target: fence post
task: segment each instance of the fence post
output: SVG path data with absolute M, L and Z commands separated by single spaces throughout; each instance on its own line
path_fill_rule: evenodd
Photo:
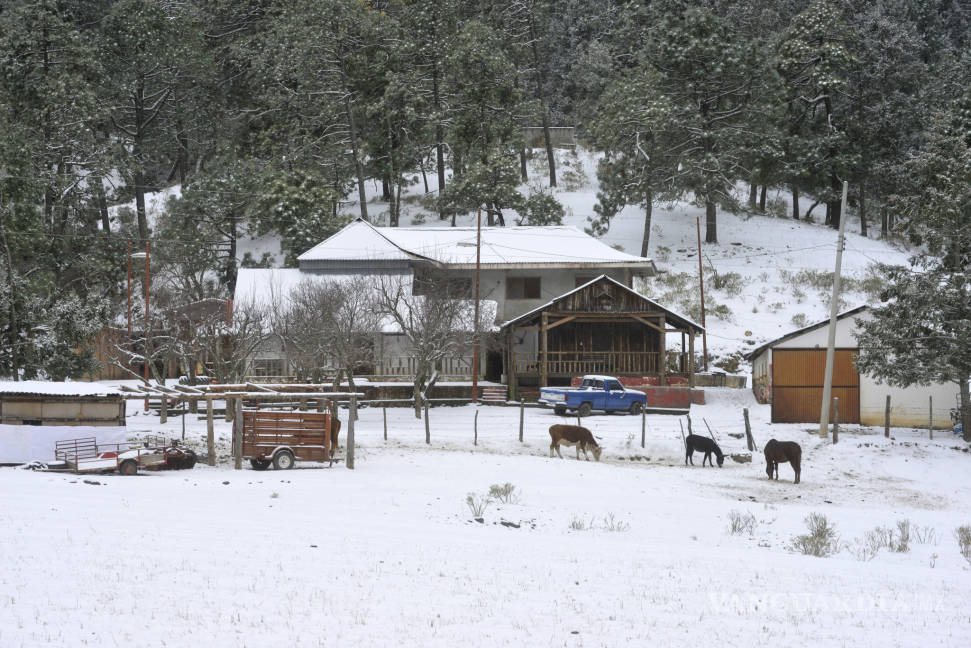
M 234 405 L 233 445 L 234 465 L 234 469 L 238 470 L 242 469 L 243 424 L 243 402 L 242 398 L 236 398 Z
M 929 433 L 929 439 L 933 441 L 933 397 L 929 395 L 929 423 L 928 427 Z
M 479 412 L 479 411 L 478 407 L 475 411 L 474 420 L 474 446 L 477 446 L 477 420 Z
M 387 441 L 387 406 L 385 405 L 382 407 L 383 411 L 383 433 L 384 441 Z
M 885 417 L 885 437 L 889 439 L 890 433 L 890 422 L 891 400 L 891 396 L 887 394 L 886 398 Z
M 428 400 L 424 398 L 424 408 L 425 430 L 425 436 L 426 444 L 430 444 L 430 434 L 429 413 L 429 409 Z
M 215 466 L 214 428 L 214 416 L 212 395 L 208 394 L 206 399 L 207 415 L 207 445 L 208 455 L 207 464 L 210 466 Z
M 833 444 L 838 443 L 839 425 L 839 398 L 834 396 L 832 405 L 833 411 Z
M 350 398 L 347 435 L 346 463 L 348 469 L 354 469 L 355 434 L 354 430 L 357 408 L 356 396 L 352 395 Z
M 520 409 L 519 432 L 519 440 L 522 444 L 523 441 L 524 425 L 524 399 L 520 399 Z
M 642 424 L 641 427 L 641 445 L 642 449 L 645 448 L 646 424 L 646 408 L 642 408 L 641 411 Z
M 752 435 L 748 408 L 743 408 L 743 413 L 745 428 L 747 447 L 750 452 L 754 452 L 755 448 L 754 440 Z
M 686 414 L 688 433 L 689 435 L 693 434 L 692 428 L 692 424 L 690 416 L 690 414 L 688 414 L 687 416 Z
M 233 398 L 224 397 L 224 406 L 225 404 L 224 416 L 225 422 L 232 422 L 234 418 Z
M 167 422 L 167 402 L 168 398 L 164 391 L 162 393 L 160 405 L 160 424 L 163 424 Z

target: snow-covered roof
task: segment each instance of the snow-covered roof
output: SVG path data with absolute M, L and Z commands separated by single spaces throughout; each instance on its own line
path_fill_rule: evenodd
M 240 307 L 250 304 L 270 308 L 282 308 L 286 306 L 286 299 L 297 286 L 306 281 L 318 283 L 338 283 L 363 279 L 365 275 L 356 274 L 342 275 L 305 272 L 298 269 L 255 269 L 246 268 L 238 270 L 235 297 L 235 304 Z M 490 300 L 480 300 L 481 318 L 486 321 L 493 322 L 497 312 L 497 302 Z M 413 278 L 412 274 L 392 275 L 393 281 L 402 282 L 402 289 L 410 294 Z M 381 327 L 382 333 L 400 333 L 401 329 L 389 316 L 382 321 Z M 373 287 L 376 292 L 382 277 L 372 277 Z
M 474 227 L 432 227 L 410 228 L 377 227 L 358 219 L 339 232 L 298 257 L 299 262 L 354 260 L 425 260 L 454 268 L 475 267 L 477 233 Z M 516 227 L 482 227 L 481 232 L 481 266 L 487 268 L 537 266 L 613 266 L 655 268 L 651 259 L 628 254 L 607 245 L 578 229 L 570 226 L 520 226 Z
M 110 396 L 121 395 L 120 391 L 113 387 L 99 383 L 85 382 L 59 382 L 32 380 L 26 381 L 0 381 L 0 394 L 47 395 L 53 395 L 73 397 L 90 396 Z
M 750 361 L 767 349 L 780 343 L 829 324 L 831 318 L 826 319 L 791 332 L 777 338 L 764 343 L 746 355 Z M 837 321 L 850 316 L 858 314 L 869 307 L 866 305 L 860 305 L 842 312 L 837 315 Z
M 662 306 L 649 298 L 635 291 L 631 288 L 605 274 L 603 274 L 555 298 L 540 306 L 501 324 L 500 328 L 504 328 L 510 325 L 527 319 L 551 307 L 557 302 L 602 280 L 608 281 L 651 304 L 659 310 L 664 311 L 673 321 L 694 328 L 699 331 L 703 331 L 704 327 L 685 316 L 677 312 Z

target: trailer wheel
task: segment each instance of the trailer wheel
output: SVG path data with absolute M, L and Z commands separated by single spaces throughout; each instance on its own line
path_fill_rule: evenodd
M 281 450 L 274 455 L 273 462 L 274 468 L 278 470 L 292 469 L 294 465 L 294 456 L 292 452 L 288 450 Z
M 629 413 L 633 415 L 640 415 L 643 409 L 643 404 L 639 402 L 635 402 L 631 404 L 629 409 Z
M 271 464 L 271 461 L 264 459 L 257 459 L 255 458 L 250 460 L 251 465 L 254 470 L 261 471 L 267 470 Z
M 137 474 L 137 462 L 131 459 L 127 459 L 121 463 L 118 469 L 119 473 L 124 476 L 133 476 Z
M 584 402 L 579 406 L 577 410 L 578 416 L 583 417 L 589 416 L 592 411 L 592 406 L 590 402 Z

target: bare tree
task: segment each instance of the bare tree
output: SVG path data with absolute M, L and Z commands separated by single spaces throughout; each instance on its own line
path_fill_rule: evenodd
M 214 313 L 201 320 L 195 329 L 197 342 L 194 348 L 201 350 L 210 367 L 211 377 L 218 382 L 233 382 L 241 380 L 249 374 L 256 352 L 270 340 L 273 332 L 270 325 L 269 308 L 258 304 L 244 303 L 235 305 L 231 320 Z
M 469 297 L 468 285 L 464 282 L 434 276 L 422 278 L 415 291 L 411 279 L 401 276 L 385 276 L 377 283 L 381 312 L 393 321 L 410 342 L 416 365 L 416 372 L 413 380 L 415 416 L 421 418 L 421 397 L 424 386 L 441 360 L 447 357 L 460 354 L 471 348 L 474 331 L 474 303 Z
M 336 387 L 342 375 L 346 375 L 351 389 L 354 390 L 354 372 L 374 362 L 373 343 L 382 319 L 374 286 L 367 278 L 359 277 L 350 280 L 328 282 L 309 280 L 303 282 L 291 293 L 285 308 L 280 310 L 274 327 L 285 348 L 288 358 L 302 377 L 320 381 L 325 373 L 332 373 Z

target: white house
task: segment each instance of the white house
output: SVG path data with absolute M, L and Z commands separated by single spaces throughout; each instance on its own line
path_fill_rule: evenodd
M 475 227 L 437 227 L 403 228 L 377 227 L 359 219 L 298 257 L 298 269 L 240 269 L 234 298 L 239 305 L 251 302 L 276 303 L 304 280 L 341 281 L 351 277 L 399 276 L 418 292 L 424 278 L 432 276 L 467 287 L 470 295 L 475 273 L 478 235 Z M 482 227 L 479 254 L 480 297 L 493 312 L 496 323 L 510 321 L 604 275 L 629 288 L 636 276 L 653 276 L 657 270 L 652 260 L 624 253 L 575 228 L 563 226 Z M 408 344 L 401 332 L 387 326 L 376 345 L 377 371 L 384 375 L 409 375 Z M 256 356 L 255 373 L 265 375 L 288 375 L 286 358 L 279 350 L 267 349 Z M 482 376 L 498 381 L 504 372 L 502 353 L 494 349 L 484 352 L 479 365 Z M 454 358 L 448 367 L 439 368 L 445 376 L 471 376 L 471 358 Z
M 950 409 L 956 407 L 959 391 L 957 383 L 902 388 L 889 386 L 857 372 L 854 361 L 859 352 L 857 340 L 859 322 L 872 317 L 867 306 L 861 306 L 837 315 L 832 396 L 839 399 L 839 418 L 841 422 L 883 425 L 885 420 L 886 396 L 891 396 L 891 425 L 927 427 L 932 396 L 935 427 L 950 425 Z M 753 390 L 761 403 L 772 402 L 772 422 L 804 423 L 819 422 L 822 398 L 829 319 L 764 343 L 750 354 L 753 370 Z

